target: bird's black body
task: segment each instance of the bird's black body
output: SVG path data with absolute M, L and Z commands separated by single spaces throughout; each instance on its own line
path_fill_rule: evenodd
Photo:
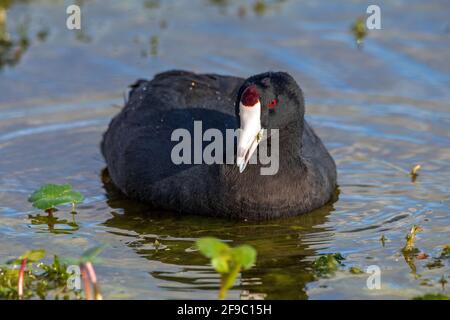
M 303 94 L 293 79 L 285 73 L 268 73 L 252 77 L 247 80 L 235 77 L 192 73 L 184 71 L 170 71 L 156 75 L 152 81 L 139 80 L 132 88 L 128 102 L 121 112 L 112 120 L 102 142 L 102 149 L 112 181 L 124 194 L 132 198 L 149 203 L 155 207 L 186 213 L 237 218 L 264 219 L 296 215 L 310 211 L 321 206 L 329 201 L 336 187 L 336 172 L 335 163 L 320 140 L 303 118 L 304 110 Z M 187 164 L 175 165 L 171 159 L 171 150 L 178 143 L 171 140 L 172 131 L 179 128 L 185 128 L 193 134 L 194 120 L 202 120 L 203 131 L 209 128 L 216 128 L 222 131 L 239 127 L 236 102 L 246 85 L 256 83 L 262 92 L 261 102 L 276 96 L 279 101 L 279 109 L 261 114 L 261 123 L 266 128 L 280 128 L 279 169 L 275 175 L 260 175 L 260 164 L 249 164 L 241 174 L 236 165 L 216 164 Z

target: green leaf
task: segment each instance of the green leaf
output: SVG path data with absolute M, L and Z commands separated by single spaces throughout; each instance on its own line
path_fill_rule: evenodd
M 232 249 L 232 253 L 233 261 L 236 263 L 241 265 L 243 269 L 248 269 L 253 266 L 256 260 L 257 253 L 255 249 L 252 247 L 248 245 L 243 245 Z
M 27 259 L 27 262 L 33 263 L 42 260 L 45 256 L 46 254 L 44 249 L 38 249 L 34 250 L 31 250 L 27 251 L 18 258 L 17 259 L 13 259 L 8 261 L 7 264 L 13 264 L 17 265 L 22 263 L 21 262 L 25 259 Z
M 241 269 L 247 269 L 253 266 L 256 260 L 256 250 L 252 247 L 248 245 L 243 245 L 233 248 L 232 248 L 218 239 L 210 237 L 207 237 L 196 240 L 196 246 L 203 255 L 211 259 L 211 264 L 217 273 L 221 274 L 221 284 L 219 294 L 219 299 L 224 299 L 229 288 L 232 287 Z
M 81 261 L 82 263 L 89 262 L 93 262 L 94 258 L 107 246 L 104 244 L 101 245 L 97 246 L 89 249 L 84 252 L 81 257 Z
M 46 254 L 44 249 L 39 249 L 35 250 L 32 250 L 28 251 L 23 255 L 19 258 L 24 259 L 26 258 L 29 262 L 35 262 L 41 260 L 45 257 Z
M 59 185 L 55 184 L 48 184 L 43 186 L 38 190 L 33 193 L 29 198 L 29 202 L 32 202 L 32 206 L 42 210 L 46 210 L 54 208 L 59 205 L 67 204 L 72 203 L 81 203 L 84 199 L 81 193 L 73 191 L 70 184 Z
M 228 263 L 229 257 L 225 256 L 220 256 L 211 259 L 211 263 L 216 272 L 223 274 L 224 273 L 228 273 L 229 271 L 229 265 Z
M 226 244 L 219 240 L 215 238 L 209 237 L 204 237 L 196 241 L 196 245 L 197 247 L 203 255 L 209 258 L 214 258 L 223 255 L 228 255 L 230 251 L 230 247 Z

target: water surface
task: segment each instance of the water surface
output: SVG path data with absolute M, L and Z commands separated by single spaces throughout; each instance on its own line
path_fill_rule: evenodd
M 219 278 L 193 247 L 195 239 L 204 236 L 214 236 L 235 244 L 252 244 L 259 252 L 256 267 L 240 275 L 238 285 L 229 294 L 230 298 L 264 298 L 269 299 L 408 298 L 429 292 L 449 292 L 438 283 L 442 276 L 449 278 L 448 260 L 439 268 L 426 267 L 450 239 L 450 33 L 448 1 L 390 1 L 382 4 L 382 30 L 370 32 L 361 50 L 356 47 L 348 28 L 358 16 L 364 15 L 369 1 L 328 1 L 320 5 L 314 1 L 265 1 L 266 7 L 254 6 L 255 1 L 90 1 L 82 1 L 82 32 L 65 29 L 65 9 L 69 1 L 0 1 L 6 19 L 0 25 L 0 218 L 0 262 L 31 248 L 45 248 L 50 255 L 77 256 L 87 248 L 104 242 L 108 244 L 97 267 L 104 297 L 114 299 L 216 298 Z M 111 117 L 121 109 L 125 87 L 138 78 L 150 78 L 158 72 L 173 68 L 247 76 L 269 70 L 289 71 L 305 91 L 307 106 L 306 116 L 336 160 L 339 178 L 339 197 L 337 202 L 300 217 L 258 223 L 222 220 L 155 212 L 144 205 L 125 200 L 103 183 L 102 174 L 105 164 L 99 150 L 101 136 Z M 26 201 L 29 194 L 43 183 L 70 183 L 88 198 L 73 217 L 67 207 L 59 210 L 56 221 L 48 221 Z M 339 252 L 346 257 L 344 268 L 332 277 L 319 279 L 312 271 L 311 264 L 320 254 Z M 405 235 L 415 223 L 423 228 L 416 242 L 418 248 L 430 256 L 424 260 L 405 260 L 401 252 Z M 353 275 L 347 269 L 352 266 L 364 269 L 371 265 L 379 266 L 382 273 L 382 290 L 369 290 L 366 285 L 367 275 Z M 415 163 L 424 166 L 414 182 L 407 172 Z M 382 233 L 388 238 L 384 246 L 379 240 Z M 163 245 L 154 247 L 155 238 Z

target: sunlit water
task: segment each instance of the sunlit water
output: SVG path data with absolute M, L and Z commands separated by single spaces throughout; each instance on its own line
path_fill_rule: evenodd
M 253 245 L 259 253 L 256 266 L 240 275 L 238 285 L 229 294 L 230 298 L 334 299 L 339 298 L 408 298 L 428 292 L 449 292 L 438 283 L 442 276 L 449 277 L 449 261 L 436 268 L 426 267 L 449 241 L 450 231 L 450 33 L 448 1 L 392 1 L 382 4 L 382 30 L 371 32 L 359 51 L 348 29 L 358 16 L 364 15 L 368 4 L 364 1 L 327 1 L 320 5 L 313 1 L 266 1 L 267 7 L 254 9 L 254 1 L 192 1 L 82 1 L 82 33 L 65 29 L 65 3 L 61 1 L 13 1 L 6 11 L 5 27 L 11 41 L 25 34 L 30 45 L 1 50 L 0 93 L 0 262 L 31 248 L 45 248 L 50 255 L 77 256 L 87 248 L 103 242 L 108 244 L 97 267 L 102 290 L 106 298 L 166 299 L 171 298 L 216 298 L 219 278 L 194 248 L 194 241 L 201 236 L 214 236 L 236 244 L 245 243 Z M 293 74 L 306 93 L 307 117 L 335 158 L 338 169 L 340 192 L 338 201 L 314 212 L 296 218 L 257 223 L 179 216 L 149 210 L 146 206 L 121 199 L 113 190 L 107 192 L 101 178 L 105 164 L 99 151 L 101 136 L 111 118 L 122 107 L 125 88 L 137 78 L 151 78 L 154 74 L 172 68 L 246 76 L 269 70 L 284 70 Z M 61 208 L 55 221 L 48 221 L 27 202 L 28 195 L 43 183 L 70 183 L 88 198 L 73 217 L 69 208 Z M 319 278 L 311 271 L 311 262 L 321 254 L 336 252 L 345 256 L 345 268 L 328 278 Z M 415 245 L 430 256 L 426 259 L 406 261 L 401 252 L 405 235 L 415 223 L 423 228 Z M 381 290 L 369 290 L 366 285 L 368 274 L 354 275 L 347 270 L 353 265 L 364 270 L 372 264 L 381 268 Z M 415 163 L 424 166 L 414 183 L 408 173 Z M 383 233 L 387 239 L 384 246 L 379 239 Z M 154 245 L 155 238 L 162 244 L 158 249 Z

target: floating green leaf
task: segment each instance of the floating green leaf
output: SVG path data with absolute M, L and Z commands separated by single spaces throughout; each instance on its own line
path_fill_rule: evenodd
M 55 184 L 48 184 L 43 186 L 38 190 L 33 193 L 29 198 L 29 202 L 32 202 L 33 207 L 43 210 L 47 210 L 52 209 L 59 205 L 67 204 L 71 203 L 72 204 L 81 203 L 84 199 L 81 193 L 73 191 L 70 184 L 59 185 Z

